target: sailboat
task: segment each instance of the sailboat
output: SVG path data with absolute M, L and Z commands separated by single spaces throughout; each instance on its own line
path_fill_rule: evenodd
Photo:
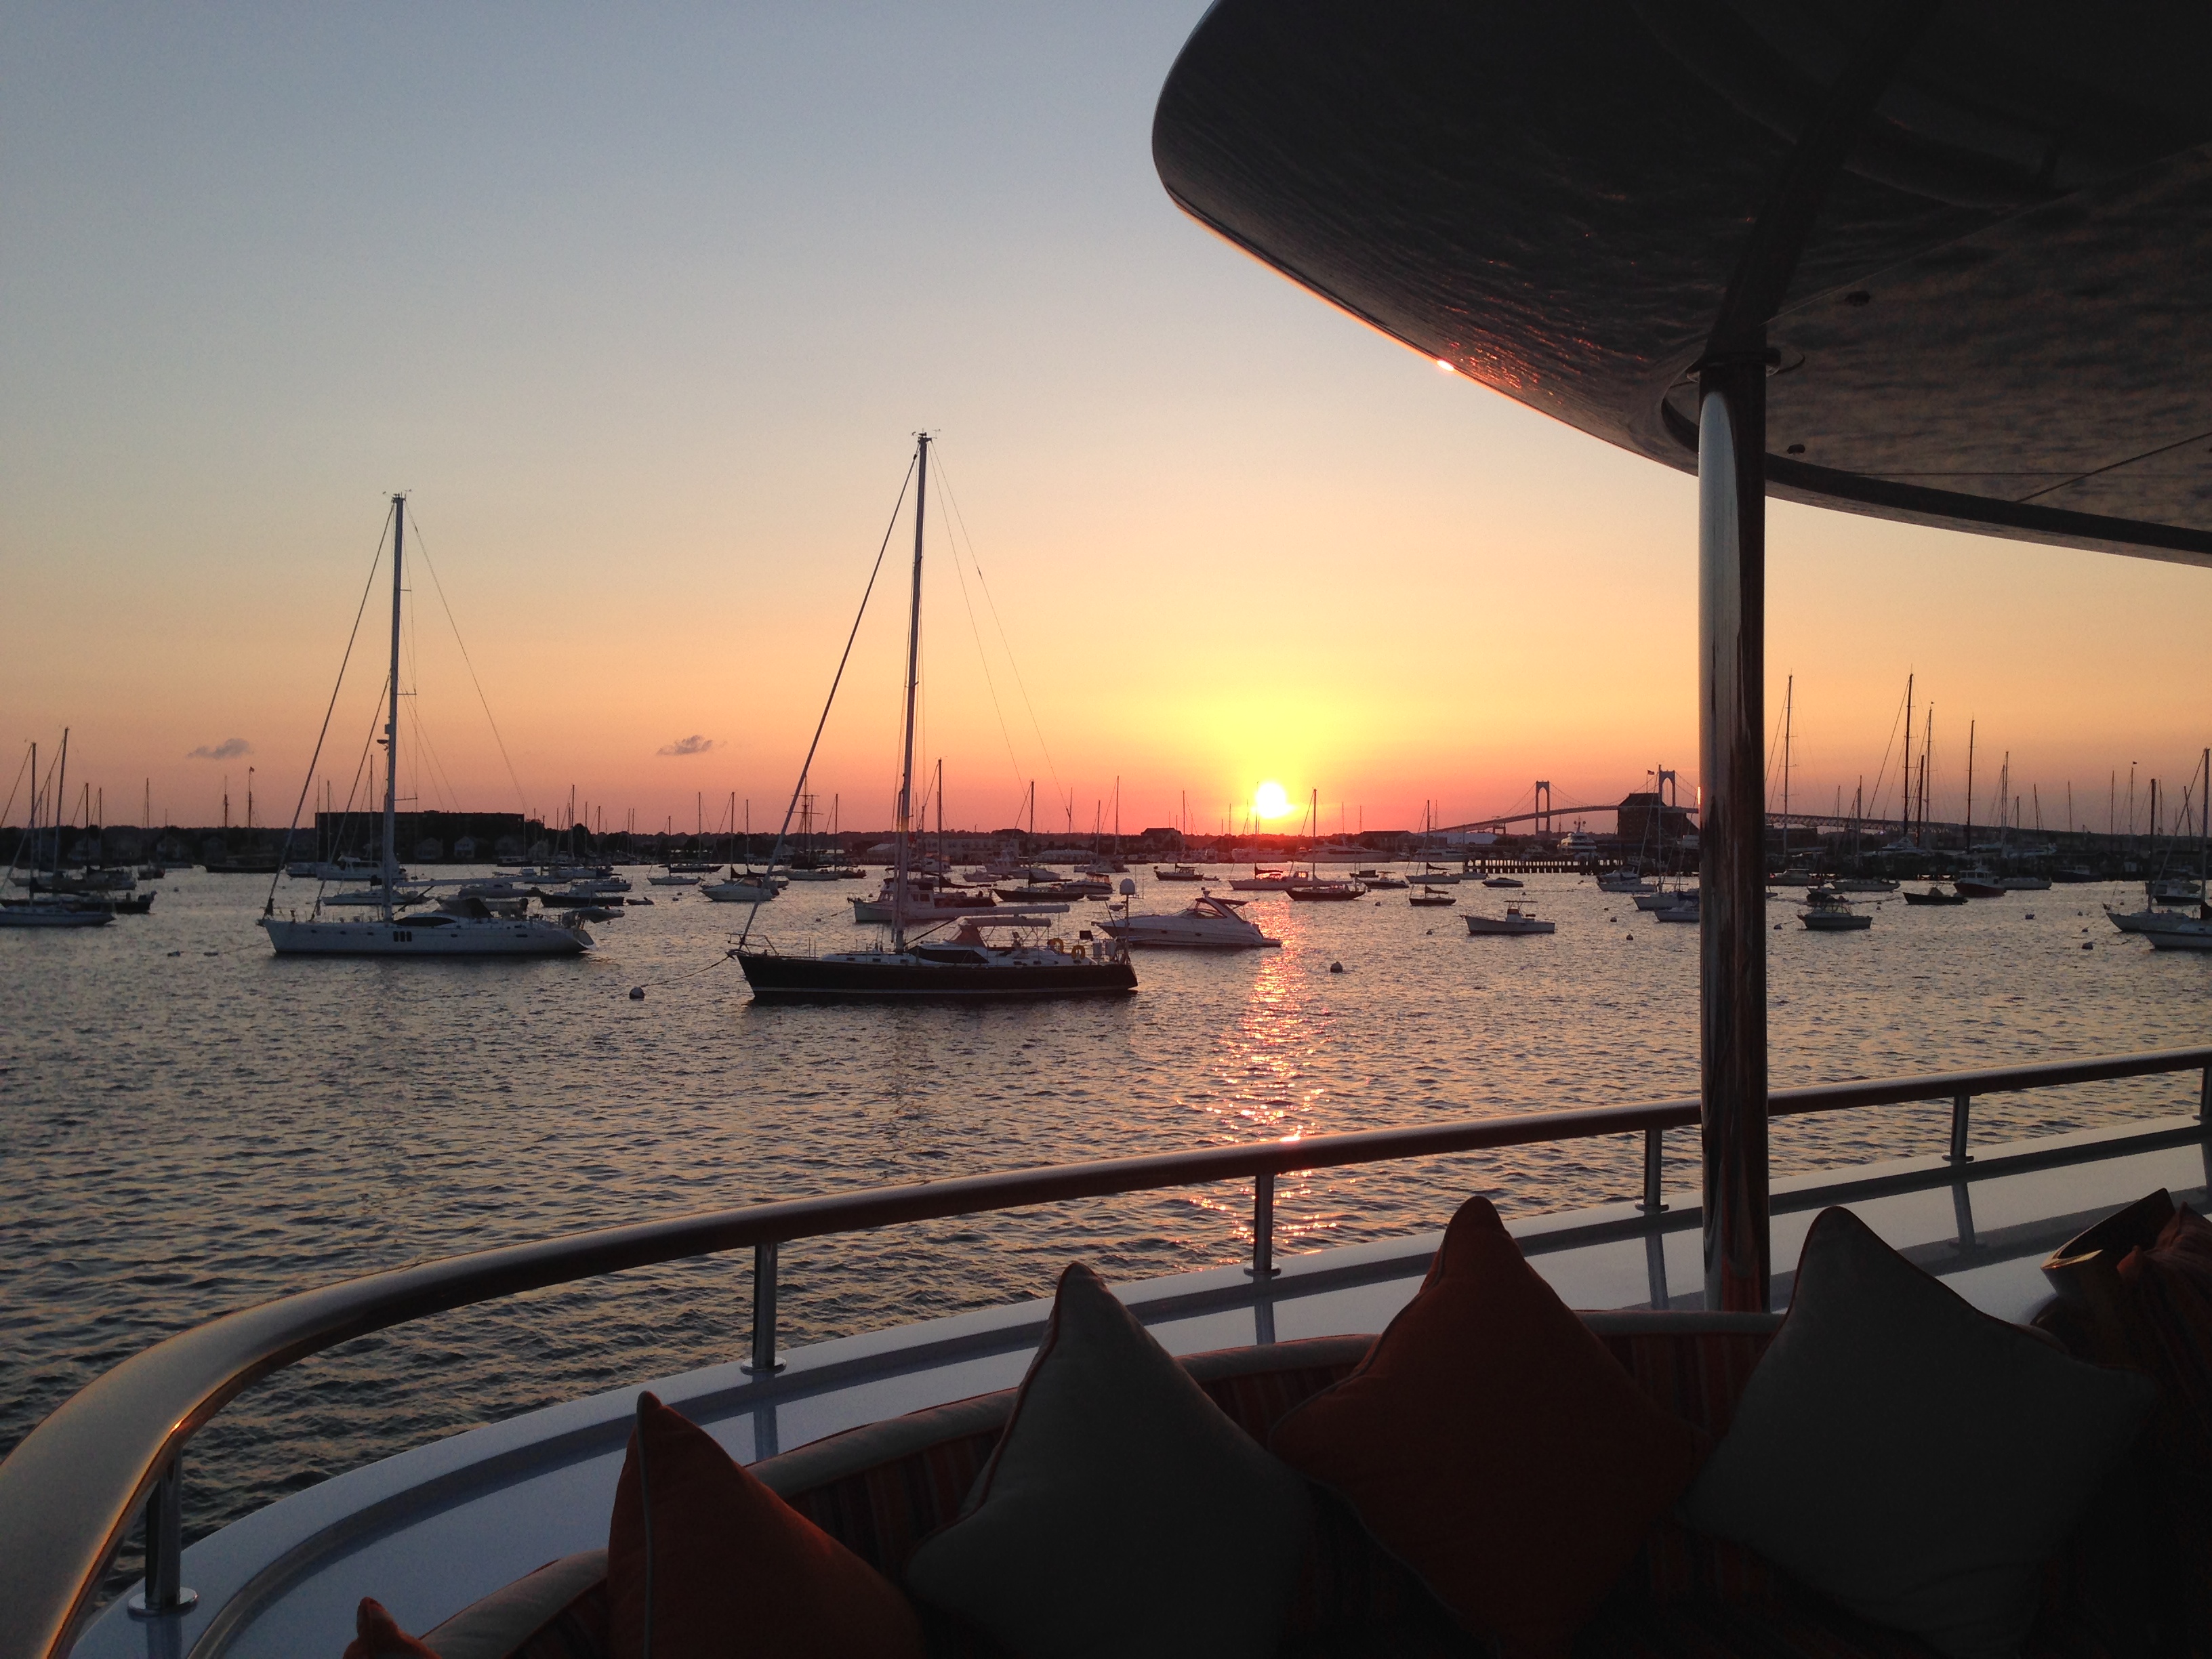
M 388 713 L 383 743 L 386 750 L 382 855 L 375 918 L 356 920 L 325 919 L 320 897 L 307 919 L 274 914 L 275 882 L 259 922 L 279 955 L 359 956 L 418 957 L 563 956 L 579 954 L 595 942 L 581 927 L 543 917 L 498 915 L 480 898 L 458 898 L 439 912 L 400 915 L 399 869 L 396 860 L 400 647 L 402 622 L 404 497 L 395 494 L 392 500 L 392 585 Z
M 69 896 L 41 896 L 35 886 L 38 854 L 40 791 L 36 743 L 31 745 L 29 766 L 32 790 L 27 827 L 20 837 L 7 873 L 13 879 L 15 862 L 27 848 L 30 854 L 34 896 L 27 899 L 0 899 L 0 927 L 83 928 L 107 925 L 114 913 L 112 903 Z M 61 833 L 58 824 L 55 830 L 56 865 L 59 865 Z
M 1042 931 L 1049 924 L 1041 914 L 1010 906 L 974 909 L 961 914 L 951 938 L 933 937 L 951 921 L 938 918 L 908 936 L 921 888 L 911 839 L 929 434 L 917 434 L 915 535 L 903 707 L 903 752 L 897 801 L 894 868 L 882 894 L 891 930 L 890 947 L 801 956 L 742 940 L 733 951 L 757 1001 L 1036 999 L 1134 991 L 1137 979 L 1124 947 L 1111 939 L 1079 939 L 1070 950 L 1058 938 L 1036 943 L 1013 930 L 1009 945 L 985 934 L 984 928 Z M 806 783 L 803 769 L 793 802 Z

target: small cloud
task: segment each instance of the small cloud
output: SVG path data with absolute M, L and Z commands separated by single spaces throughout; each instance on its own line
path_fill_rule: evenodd
M 242 738 L 230 737 L 214 745 L 202 745 L 189 752 L 188 758 L 219 761 L 241 757 L 253 752 L 251 744 Z
M 679 738 L 659 748 L 656 752 L 662 757 L 687 757 L 706 753 L 714 746 L 714 740 L 699 734 L 691 734 Z

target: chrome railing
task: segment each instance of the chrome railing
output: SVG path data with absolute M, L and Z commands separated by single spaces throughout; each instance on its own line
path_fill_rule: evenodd
M 1643 1209 L 1657 1216 L 1663 1133 L 1698 1121 L 1695 1098 L 1621 1106 L 1516 1115 L 1053 1166 L 769 1203 L 523 1243 L 365 1276 L 225 1315 L 159 1342 L 106 1372 L 51 1413 L 0 1466 L 0 1659 L 56 1659 L 67 1651 L 108 1566 L 142 1508 L 147 1522 L 147 1587 L 131 1610 L 150 1619 L 173 1618 L 194 1604 L 180 1577 L 182 1455 L 192 1435 L 251 1382 L 339 1343 L 437 1313 L 613 1272 L 751 1247 L 756 1295 L 749 1370 L 775 1371 L 778 1247 L 797 1240 L 1085 1198 L 1251 1179 L 1253 1188 L 1251 1273 L 1273 1276 L 1273 1182 L 1281 1174 L 1630 1133 L 1644 1134 Z M 1936 1099 L 1951 1102 L 1948 1156 L 1966 1159 L 1969 1103 L 1977 1096 L 2200 1070 L 2198 1118 L 2212 1121 L 2212 1046 L 2120 1056 L 1773 1091 L 1771 1115 L 1803 1115 Z

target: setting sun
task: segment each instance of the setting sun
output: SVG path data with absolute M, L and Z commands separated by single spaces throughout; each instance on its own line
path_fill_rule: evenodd
M 1291 808 L 1286 791 L 1279 783 L 1271 781 L 1260 785 L 1255 793 L 1253 805 L 1256 815 L 1262 819 L 1275 819 L 1285 816 Z

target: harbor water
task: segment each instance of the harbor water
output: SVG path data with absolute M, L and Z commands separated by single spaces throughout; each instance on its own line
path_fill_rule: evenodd
M 188 872 L 161 880 L 152 914 L 87 932 L 1 931 L 0 1452 L 98 1372 L 190 1323 L 295 1289 L 507 1242 L 762 1200 L 1115 1155 L 1695 1094 L 1698 929 L 1660 923 L 1571 875 L 1534 876 L 1521 896 L 1462 884 L 1455 909 L 1413 908 L 1401 891 L 1338 905 L 1256 895 L 1249 912 L 1285 942 L 1279 951 L 1140 954 L 1135 996 L 1020 1007 L 752 1007 L 727 948 L 746 910 L 644 883 L 654 902 L 592 927 L 602 948 L 583 959 L 507 963 L 276 960 L 253 924 L 267 879 Z M 1777 1086 L 2204 1042 L 2212 957 L 2156 952 L 2106 924 L 2102 904 L 2138 905 L 2140 889 L 2067 887 L 1938 910 L 1882 901 L 1868 933 L 1808 933 L 1790 902 L 1771 903 L 1771 1026 Z M 349 1468 L 526 1408 L 742 1355 L 750 1314 L 749 1258 L 672 1265 L 453 1313 L 349 1344 L 252 1388 L 194 1440 L 185 1503 L 188 1536 Z M 785 1247 L 781 1296 L 787 1346 L 1048 1292 L 1072 1258 L 1120 1279 L 1235 1261 L 1249 1249 L 1249 1187 L 1225 1185 L 1006 1212 Z M 1638 1188 L 1641 1143 L 1628 1136 L 1285 1178 L 1277 1193 L 1279 1249 L 1308 1250 L 1437 1227 L 1470 1192 L 1519 1215 L 1626 1198 Z M 1977 1101 L 1978 1146 L 2193 1109 L 2197 1079 L 2189 1074 Z M 1777 1175 L 1942 1148 L 1948 1114 L 1932 1104 L 1781 1121 L 1772 1134 Z M 880 932 L 850 921 L 850 882 L 797 884 L 761 913 L 763 931 L 784 948 L 847 948 Z M 1553 936 L 1471 939 L 1459 917 L 1515 896 L 1559 922 Z M 1140 908 L 1177 908 L 1198 890 L 1139 872 Z M 1668 1136 L 1668 1185 L 1694 1190 L 1695 1134 Z M 1069 939 L 1103 914 L 1090 903 L 1065 918 Z M 287 881 L 280 908 L 312 894 Z

